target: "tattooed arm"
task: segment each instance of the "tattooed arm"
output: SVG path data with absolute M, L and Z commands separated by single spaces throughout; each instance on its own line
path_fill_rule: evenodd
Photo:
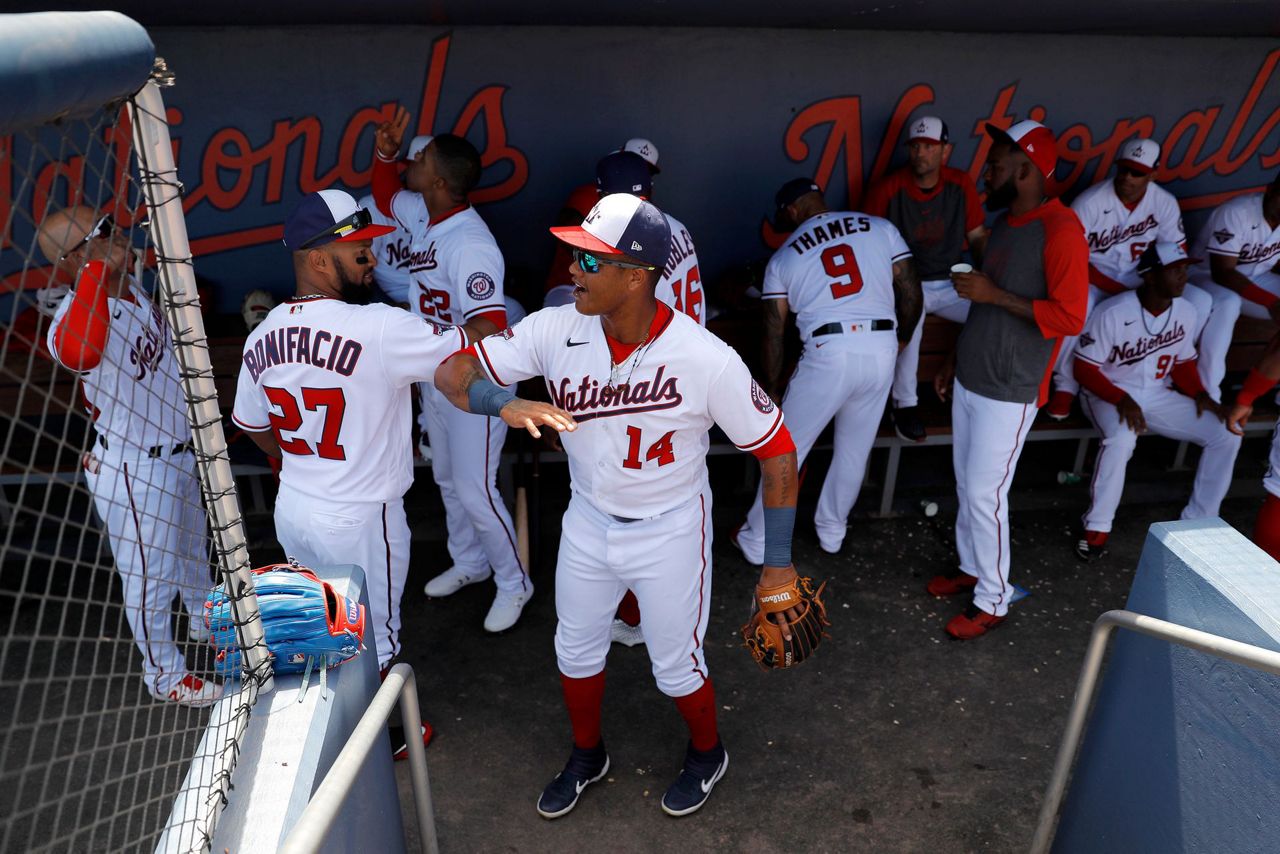
M 893 284 L 899 349 L 905 346 L 911 339 L 918 324 L 923 306 L 922 287 L 912 259 L 905 258 L 893 263 Z

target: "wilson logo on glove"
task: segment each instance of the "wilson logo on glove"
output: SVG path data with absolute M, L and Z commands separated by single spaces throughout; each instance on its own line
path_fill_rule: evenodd
M 318 578 L 311 569 L 295 564 L 274 564 L 253 569 L 254 585 L 268 649 L 275 673 L 306 673 L 315 668 L 332 668 L 349 660 L 361 652 L 366 622 L 365 610 L 362 605 L 341 595 L 328 583 Z M 223 584 L 213 590 L 205 604 L 205 617 L 216 652 L 216 670 L 223 675 L 239 673 L 243 667 L 231 603 Z
M 826 581 L 815 591 L 809 578 L 797 577 L 786 584 L 768 588 L 757 586 L 753 604 L 752 618 L 741 629 L 746 647 L 755 661 L 764 669 L 780 669 L 794 666 L 811 656 L 826 635 L 824 627 L 830 625 L 827 619 L 825 606 L 821 598 Z M 799 617 L 788 622 L 792 639 L 786 640 L 775 616 L 795 608 L 799 613 Z

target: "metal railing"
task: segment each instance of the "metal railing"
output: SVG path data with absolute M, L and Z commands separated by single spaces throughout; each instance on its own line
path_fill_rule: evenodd
M 1059 811 L 1096 687 L 1107 645 L 1114 629 L 1119 628 L 1143 634 L 1274 675 L 1280 675 L 1280 653 L 1151 617 L 1124 610 L 1112 610 L 1101 615 L 1094 625 L 1061 744 L 1041 810 L 1030 850 L 1034 854 L 1046 854 L 1054 837 Z
M 401 662 L 391 668 L 377 693 L 287 838 L 280 850 L 286 854 L 311 854 L 320 850 L 375 743 L 386 738 L 386 722 L 398 700 L 406 739 L 421 846 L 429 854 L 439 854 L 423 741 L 411 735 L 420 731 L 421 721 L 414 671 L 410 665 Z

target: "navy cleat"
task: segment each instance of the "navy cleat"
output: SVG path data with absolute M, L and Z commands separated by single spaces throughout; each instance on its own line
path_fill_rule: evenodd
M 537 811 L 544 818 L 553 819 L 566 815 L 575 807 L 583 790 L 589 785 L 603 779 L 610 766 L 610 761 L 602 741 L 595 749 L 584 750 L 574 746 L 569 760 L 564 769 L 547 785 L 537 803 Z
M 679 778 L 664 794 L 661 805 L 666 814 L 677 817 L 691 814 L 702 807 L 716 783 L 724 776 L 728 765 L 728 755 L 722 744 L 718 743 L 712 750 L 704 752 L 695 750 L 690 742 L 687 749 L 684 767 Z

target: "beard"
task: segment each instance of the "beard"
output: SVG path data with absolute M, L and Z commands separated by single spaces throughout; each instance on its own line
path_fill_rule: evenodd
M 340 285 L 339 292 L 343 302 L 354 305 L 366 305 L 371 303 L 373 297 L 372 288 L 363 281 L 364 275 L 355 278 L 350 275 L 343 264 L 339 263 L 337 267 Z
M 999 211 L 1008 208 L 1017 196 L 1017 189 L 1012 175 L 1001 185 L 989 190 L 983 206 L 989 211 Z

